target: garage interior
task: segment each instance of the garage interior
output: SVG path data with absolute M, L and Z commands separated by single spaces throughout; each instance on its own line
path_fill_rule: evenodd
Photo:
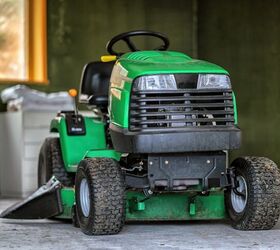
M 280 87 L 279 83 L 280 77 L 280 2 L 276 0 L 238 0 L 234 1 L 212 0 L 157 0 L 153 1 L 143 0 L 134 1 L 122 0 L 82 0 L 78 1 L 60 0 L 46 0 L 47 38 L 47 72 L 48 84 L 33 84 L 28 86 L 39 91 L 48 92 L 67 91 L 71 88 L 79 89 L 80 79 L 83 66 L 89 62 L 100 60 L 100 56 L 107 54 L 105 47 L 107 41 L 117 34 L 128 31 L 142 29 L 162 32 L 170 38 L 170 50 L 183 52 L 192 57 L 212 62 L 228 70 L 237 101 L 238 113 L 238 125 L 242 131 L 242 145 L 240 149 L 231 151 L 230 159 L 245 155 L 256 155 L 271 158 L 279 167 L 280 163 L 280 132 L 277 132 L 280 119 Z M 202 222 L 146 223 L 128 223 L 120 234 L 112 236 L 88 237 L 75 228 L 70 223 L 52 220 L 26 221 L 5 221 L 0 219 L 0 249 L 16 248 L 21 249 L 47 249 L 51 248 L 58 249 L 66 247 L 70 249 L 190 249 L 198 248 L 209 249 L 239 248 L 279 249 L 280 245 L 279 239 L 280 223 L 268 231 L 237 231 L 231 228 L 227 221 Z M 0 211 L 34 191 L 37 181 L 37 158 L 19 157 L 14 152 L 22 152 L 27 154 L 25 144 L 21 149 L 17 144 L 17 138 L 25 138 L 23 134 L 31 132 L 29 145 L 40 145 L 48 133 L 48 123 L 56 112 L 45 113 L 39 118 L 32 118 L 32 113 L 27 119 L 17 112 L 7 119 L 6 104 L 1 104 L 0 124 L 2 128 L 0 135 L 0 149 L 2 157 L 0 168 Z M 0 91 L 12 86 L 9 82 L 0 80 Z M 32 154 L 39 155 L 39 146 L 27 148 Z M 24 170 L 25 162 L 29 160 L 34 167 Z M 32 129 L 25 127 L 24 119 L 31 121 Z M 145 39 L 141 45 L 149 48 L 150 41 Z M 37 122 L 40 129 L 33 127 Z M 16 121 L 17 127 L 10 125 Z M 86 110 L 84 106 L 79 107 Z

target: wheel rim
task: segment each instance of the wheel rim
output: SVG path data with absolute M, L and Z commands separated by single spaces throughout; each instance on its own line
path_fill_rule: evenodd
M 238 213 L 241 213 L 245 209 L 247 202 L 248 193 L 247 188 L 247 184 L 243 176 L 237 176 L 236 179 L 236 181 L 238 185 L 237 189 L 236 187 L 237 192 L 236 192 L 233 190 L 231 190 L 231 201 L 233 209 Z M 238 194 L 239 193 L 241 194 Z M 242 194 L 244 195 L 241 195 Z
M 80 189 L 80 203 L 82 211 L 84 216 L 87 217 L 89 216 L 90 208 L 90 204 L 89 189 L 87 180 L 84 177 L 81 182 Z

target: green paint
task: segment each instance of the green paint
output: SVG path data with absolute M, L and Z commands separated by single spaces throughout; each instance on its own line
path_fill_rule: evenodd
M 104 123 L 92 117 L 84 117 L 85 121 L 86 131 L 86 135 L 81 135 L 69 136 L 67 133 L 65 118 L 59 117 L 52 120 L 51 125 L 51 132 L 59 132 L 62 154 L 65 166 L 67 171 L 72 172 L 76 172 L 76 165 L 82 160 L 89 150 L 100 150 L 106 149 L 106 144 L 104 127 Z
M 78 165 L 67 165 L 66 169 L 67 169 L 68 172 L 71 172 L 75 173 L 77 170 Z
M 138 202 L 137 205 L 137 211 L 141 211 L 145 210 L 145 202 Z
M 145 203 L 144 201 L 140 201 L 136 198 L 138 197 L 133 197 L 128 200 L 128 209 L 130 213 L 136 212 L 137 211 L 141 211 L 145 210 Z
M 72 218 L 72 210 L 73 206 L 75 203 L 75 189 L 73 188 L 67 188 L 65 187 L 61 189 L 61 198 L 63 209 L 63 213 L 58 216 L 55 218 L 68 219 Z
M 238 123 L 238 117 L 237 106 L 235 94 L 236 93 L 232 92 L 233 101 L 234 111 L 234 117 L 235 125 L 239 124 Z
M 128 119 L 129 108 L 130 96 L 130 92 L 124 89 L 112 88 L 111 87 L 110 94 L 111 92 L 110 115 L 110 122 L 119 126 L 123 127 L 128 128 L 129 124 Z M 117 95 L 116 94 L 112 94 L 114 91 L 114 93 L 118 92 L 120 97 L 115 96 Z M 127 83 L 125 83 L 125 85 L 130 85 L 131 87 L 131 84 Z
M 122 56 L 118 61 L 128 72 L 128 77 L 134 79 L 137 77 L 144 75 L 161 74 L 186 73 L 210 73 L 229 74 L 226 70 L 219 66 L 205 61 L 193 59 L 183 53 L 171 51 L 140 51 L 138 52 L 128 53 Z
M 144 194 L 138 192 L 128 191 L 127 194 L 127 204 L 126 219 L 127 221 L 134 220 L 140 221 L 151 220 L 192 220 L 215 219 L 221 219 L 226 218 L 226 215 L 224 203 L 224 192 L 222 191 L 210 192 L 210 196 L 195 196 L 195 193 L 185 192 L 187 193 L 169 193 L 155 194 L 150 198 L 145 200 Z M 141 202 L 145 202 L 145 210 L 135 210 L 135 199 Z M 195 213 L 191 215 L 190 206 L 191 204 L 195 204 Z M 134 204 L 131 209 L 131 204 Z
M 115 150 L 106 149 L 104 150 L 91 150 L 87 151 L 84 157 L 85 158 L 94 158 L 99 157 L 112 158 L 116 160 L 117 161 L 119 161 L 121 157 L 121 153 L 115 151 Z
M 227 217 L 224 204 L 224 191 L 211 191 L 209 196 L 196 196 L 196 193 L 192 192 L 176 193 L 167 193 L 155 194 L 147 199 L 142 192 L 130 191 L 126 191 L 126 200 L 127 204 L 126 209 L 126 220 L 129 221 L 134 220 L 138 221 L 155 220 L 193 220 L 216 219 L 223 219 Z M 73 188 L 62 188 L 61 194 L 64 211 L 58 218 L 72 218 L 72 208 L 75 203 L 75 192 Z
M 190 203 L 190 207 L 189 212 L 190 216 L 194 216 L 196 212 L 196 208 L 195 203 Z

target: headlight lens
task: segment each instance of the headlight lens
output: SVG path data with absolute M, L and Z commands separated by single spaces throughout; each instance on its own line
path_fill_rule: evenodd
M 139 90 L 174 90 L 178 89 L 175 77 L 173 74 L 163 74 L 161 75 L 151 75 L 139 77 L 135 80 L 134 84 L 134 88 L 138 89 Z M 231 84 L 230 79 L 228 75 L 218 74 L 199 74 L 197 82 L 197 89 L 229 89 L 231 88 Z
M 134 87 L 139 90 L 173 90 L 177 89 L 176 81 L 174 76 L 173 74 L 167 75 L 163 75 L 154 75 L 144 76 L 140 77 L 135 80 Z
M 210 74 L 199 74 L 197 85 L 197 89 L 210 89 L 214 88 L 221 89 L 219 88 L 227 89 L 231 88 L 231 84 L 230 79 L 228 75 Z

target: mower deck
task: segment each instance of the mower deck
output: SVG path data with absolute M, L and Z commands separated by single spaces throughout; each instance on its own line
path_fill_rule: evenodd
M 126 221 L 163 221 L 167 220 L 171 221 L 188 220 L 200 220 L 223 219 L 227 217 L 224 204 L 224 191 L 215 190 L 204 196 L 194 196 L 194 193 L 189 192 L 171 193 L 166 193 L 156 194 L 148 198 L 141 192 L 133 191 L 127 191 L 126 196 Z M 74 189 L 70 188 L 63 188 L 61 191 L 61 197 L 63 209 L 63 213 L 55 217 L 60 218 L 71 219 L 73 215 L 73 208 L 75 197 Z

